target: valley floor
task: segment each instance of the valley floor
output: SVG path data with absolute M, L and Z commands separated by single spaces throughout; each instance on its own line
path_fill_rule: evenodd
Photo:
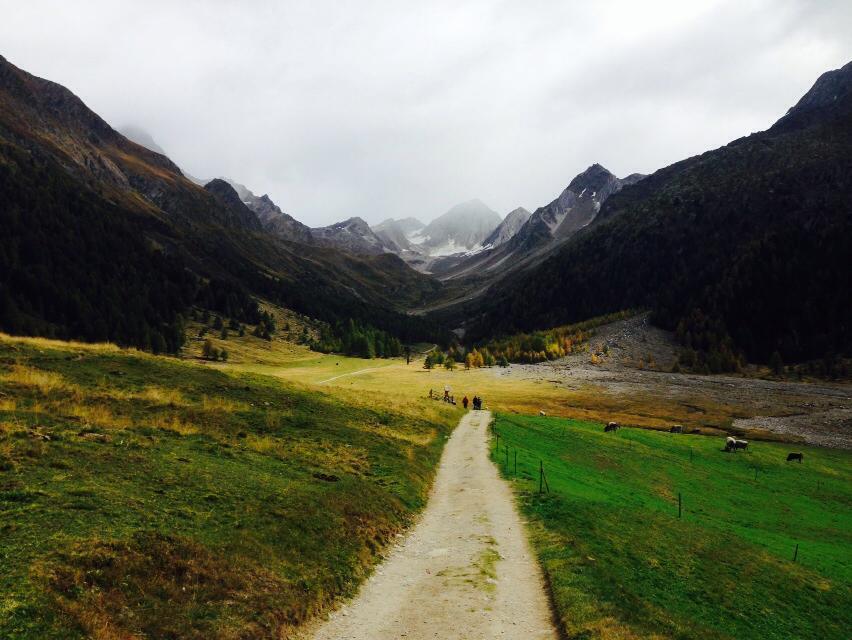
M 277 339 L 271 344 L 247 336 L 251 349 L 229 340 L 236 356 L 220 368 L 268 375 L 355 398 L 379 393 L 389 403 L 403 406 L 449 387 L 457 399 L 476 394 L 485 399 L 486 407 L 507 413 L 555 415 L 570 418 L 618 422 L 622 424 L 663 430 L 677 424 L 713 437 L 733 433 L 747 437 L 852 449 L 852 384 L 847 382 L 801 381 L 762 378 L 755 375 L 702 375 L 670 372 L 678 351 L 671 335 L 648 324 L 646 316 L 638 316 L 598 328 L 590 343 L 595 348 L 607 347 L 607 354 L 592 365 L 589 352 L 576 353 L 554 362 L 465 370 L 423 369 L 422 355 L 406 364 L 404 360 L 366 360 L 314 353 Z
M 292 339 L 306 330 L 300 317 L 278 318 L 279 331 L 270 342 L 247 333 L 222 339 L 198 326 L 180 360 L 112 347 L 0 336 L 0 638 L 279 637 L 322 615 L 342 598 L 353 595 L 391 541 L 404 540 L 386 567 L 378 570 L 358 601 L 328 623 L 346 638 L 353 618 L 377 633 L 393 633 L 394 624 L 416 625 L 453 611 L 472 637 L 501 637 L 483 622 L 509 616 L 541 633 L 541 590 L 506 489 L 485 458 L 485 414 L 476 425 L 466 421 L 446 440 L 461 414 L 460 398 L 480 395 L 488 408 L 510 419 L 540 414 L 580 421 L 593 432 L 609 420 L 657 431 L 677 424 L 702 433 L 677 440 L 717 454 L 723 434 L 734 432 L 755 440 L 784 440 L 805 452 L 805 464 L 783 473 L 808 472 L 814 460 L 825 459 L 818 492 L 833 478 L 837 506 L 825 513 L 810 508 L 824 498 L 816 494 L 806 506 L 823 519 L 812 526 L 807 563 L 822 536 L 835 536 L 831 519 L 848 518 L 848 471 L 848 452 L 813 449 L 803 443 L 850 449 L 851 385 L 667 373 L 675 352 L 670 337 L 636 318 L 600 328 L 591 343 L 607 346 L 607 355 L 592 365 L 588 352 L 545 364 L 449 371 L 424 369 L 422 359 L 365 360 L 312 352 Z M 583 573 L 585 568 L 546 562 L 549 530 L 572 540 L 604 537 L 621 549 L 618 518 L 602 531 L 595 520 L 575 521 L 570 508 L 555 520 L 524 511 L 552 588 Z M 574 449 L 572 441 L 555 442 L 546 430 L 536 445 L 519 440 L 528 427 L 521 426 L 512 445 L 563 466 Z M 588 439 L 593 473 L 604 477 L 626 459 Z M 395 586 L 421 604 L 378 610 L 369 593 L 396 594 Z M 229 353 L 227 362 L 203 360 L 200 353 L 206 339 Z M 446 441 L 450 447 L 431 504 L 425 502 Z M 603 573 L 581 588 L 585 598 L 613 577 Z M 709 581 L 677 577 L 700 598 Z M 457 407 L 429 399 L 447 387 L 456 398 Z M 410 537 L 398 538 L 423 507 L 427 513 Z M 657 616 L 650 626 L 675 636 L 680 632 Z M 669 436 L 640 430 L 633 440 Z M 576 469 L 565 466 L 568 487 Z M 613 561 L 636 559 L 616 552 Z M 793 539 L 783 538 L 783 556 Z

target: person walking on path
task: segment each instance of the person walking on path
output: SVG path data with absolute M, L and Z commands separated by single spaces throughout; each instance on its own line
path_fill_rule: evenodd
M 468 408 L 469 401 L 466 395 L 465 395 L 462 402 L 465 410 Z

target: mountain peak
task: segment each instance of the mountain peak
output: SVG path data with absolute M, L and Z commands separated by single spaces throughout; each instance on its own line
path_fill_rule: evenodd
M 204 189 L 214 196 L 231 214 L 231 218 L 228 222 L 249 229 L 258 230 L 262 227 L 255 213 L 244 204 L 234 187 L 226 181 L 219 178 L 215 178 L 205 185 Z
M 481 244 L 501 223 L 501 217 L 480 200 L 475 198 L 456 205 L 433 221 L 418 233 L 424 237 L 423 246 L 431 256 L 450 255 L 470 250 Z
M 378 236 L 364 219 L 358 216 L 354 216 L 342 221 L 327 226 L 311 229 L 313 236 L 322 244 L 337 247 L 356 254 L 368 254 L 379 255 L 394 247 L 388 247 L 382 238 Z
M 484 247 L 493 248 L 501 245 L 508 241 L 519 231 L 532 215 L 529 211 L 522 207 L 518 207 L 507 214 L 500 224 L 482 243 Z
M 576 176 L 568 185 L 568 189 L 578 195 L 585 189 L 595 192 L 599 191 L 604 188 L 607 183 L 615 179 L 617 177 L 600 164 L 594 163 L 581 173 Z
M 777 122 L 773 125 L 772 129 L 780 128 L 789 129 L 808 125 L 822 115 L 829 115 L 836 109 L 841 108 L 844 103 L 848 105 L 852 97 L 852 61 L 840 68 L 823 73 L 816 81 L 810 90 Z
M 291 216 L 281 210 L 267 194 L 258 197 L 244 185 L 228 178 L 221 178 L 235 190 L 241 200 L 257 217 L 263 228 L 281 239 L 309 244 L 313 243 L 313 238 L 309 228 Z
M 155 140 L 149 132 L 139 126 L 131 124 L 127 124 L 119 128 L 118 132 L 128 139 L 135 143 L 145 147 L 150 150 L 165 156 L 167 156 L 165 151 Z
M 353 216 L 341 222 L 336 223 L 329 226 L 336 228 L 345 228 L 355 230 L 364 230 L 369 229 L 368 223 L 362 218 L 358 216 Z

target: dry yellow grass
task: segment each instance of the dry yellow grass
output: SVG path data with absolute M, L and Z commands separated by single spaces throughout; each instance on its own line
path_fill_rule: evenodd
M 262 310 L 271 314 L 275 321 L 277 329 L 271 341 L 252 335 L 254 325 L 245 325 L 245 335 L 240 337 L 236 331 L 229 330 L 227 340 L 221 340 L 219 331 L 208 327 L 204 336 L 199 338 L 199 331 L 206 327 L 201 322 L 193 321 L 188 324 L 186 329 L 187 341 L 181 355 L 186 358 L 201 359 L 204 341 L 209 339 L 217 349 L 228 351 L 228 363 L 278 365 L 284 360 L 289 361 L 316 358 L 319 354 L 310 351 L 306 346 L 296 343 L 306 326 L 310 335 L 317 338 L 317 331 L 311 321 L 292 311 L 261 302 L 260 306 Z M 206 362 L 210 365 L 217 366 L 221 363 Z
M 204 362 L 234 376 L 248 373 L 274 376 L 299 387 L 323 392 L 342 401 L 363 407 L 386 409 L 428 419 L 459 410 L 427 399 L 430 388 L 441 394 L 444 385 L 450 386 L 458 402 L 465 395 L 483 397 L 488 408 L 511 413 L 535 414 L 543 410 L 549 415 L 600 421 L 614 420 L 626 424 L 654 428 L 665 428 L 673 422 L 712 431 L 713 427 L 729 425 L 734 418 L 742 416 L 742 408 L 696 396 L 689 397 L 689 405 L 680 399 L 639 392 L 627 394 L 596 384 L 567 387 L 544 380 L 502 375 L 498 368 L 447 371 L 443 369 L 425 370 L 419 357 L 406 366 L 404 360 L 367 360 L 313 352 L 289 339 L 297 337 L 306 321 L 294 312 L 264 305 L 276 318 L 279 330 L 271 342 L 252 336 L 249 327 L 243 338 L 232 332 L 227 340 L 220 340 L 213 330 L 207 334 L 217 347 L 228 349 L 229 362 Z M 75 388 L 58 375 L 16 365 L 0 376 L 5 381 L 37 388 L 44 394 L 59 390 L 73 394 L 73 400 L 83 400 Z M 191 406 L 179 392 L 154 386 L 136 392 L 111 390 L 105 381 L 103 399 L 138 400 L 161 406 Z M 75 351 L 121 351 L 116 345 L 70 343 L 40 338 L 13 338 L 0 333 L 0 340 L 45 348 L 52 347 Z M 243 404 L 206 396 L 199 404 L 202 411 L 221 414 L 248 409 Z M 199 357 L 203 340 L 190 338 L 182 356 L 191 358 Z M 422 442 L 423 434 L 388 433 L 382 435 Z M 187 336 L 196 336 L 201 324 L 191 323 Z M 177 428 L 196 433 L 198 426 L 191 424 Z M 139 357 L 155 357 L 130 349 Z M 267 419 L 273 423 L 279 418 L 270 413 Z M 283 330 L 288 323 L 291 331 Z M 40 407 L 30 408 L 37 413 Z
M 283 439 L 271 436 L 260 436 L 249 434 L 244 441 L 244 446 L 249 450 L 283 459 L 309 459 L 316 468 L 345 473 L 362 473 L 370 468 L 367 452 L 357 447 L 341 446 L 325 441 L 315 442 Z
M 206 395 L 202 397 L 201 406 L 204 411 L 209 412 L 229 413 L 237 411 L 245 411 L 249 407 L 244 403 L 235 401 L 219 396 L 208 396 Z
M 140 391 L 130 391 L 110 387 L 103 381 L 100 386 L 102 390 L 100 394 L 95 394 L 102 398 L 121 401 L 130 401 L 137 400 L 161 406 L 189 406 L 189 403 L 180 391 L 156 386 L 148 386 Z
M 14 364 L 9 371 L 0 373 L 0 379 L 8 383 L 15 384 L 36 389 L 44 395 L 52 392 L 61 391 L 78 391 L 77 387 L 64 379 L 61 375 L 31 367 L 24 365 Z
M 157 428 L 174 432 L 183 435 L 194 435 L 202 433 L 202 429 L 195 423 L 180 416 L 171 414 L 165 415 L 157 415 L 152 417 L 148 422 L 149 425 Z
M 158 405 L 175 406 L 185 406 L 189 404 L 182 394 L 182 393 L 174 389 L 167 389 L 160 387 L 151 386 L 144 389 L 140 392 L 134 394 L 133 399 L 147 401 Z
M 251 364 L 235 362 L 219 366 L 225 372 L 248 372 L 278 377 L 292 384 L 322 391 L 352 404 L 377 408 L 389 408 L 413 415 L 424 415 L 453 409 L 442 402 L 428 400 L 429 389 L 441 395 L 445 385 L 450 387 L 460 410 L 462 397 L 477 395 L 485 399 L 486 408 L 509 413 L 536 414 L 543 410 L 549 415 L 606 422 L 612 420 L 635 426 L 666 429 L 672 424 L 682 424 L 688 428 L 699 427 L 706 433 L 713 433 L 715 427 L 729 425 L 734 418 L 742 416 L 743 407 L 716 402 L 697 394 L 689 397 L 688 402 L 678 398 L 669 398 L 649 391 L 624 393 L 599 384 L 589 383 L 571 387 L 555 384 L 547 380 L 503 375 L 504 371 L 498 368 L 447 371 L 443 369 L 424 370 L 419 359 L 406 366 L 405 360 L 365 360 L 336 355 L 299 354 L 295 357 L 272 351 L 269 358 L 278 357 L 278 364 Z
M 140 352 L 135 349 L 123 349 L 112 343 L 87 343 L 71 341 L 65 341 L 39 337 L 28 337 L 12 336 L 6 333 L 0 332 L 0 341 L 6 342 L 12 344 L 23 344 L 38 348 L 57 348 L 65 350 L 72 350 L 102 352 L 113 352 L 128 351 L 144 355 L 144 352 Z
M 132 426 L 132 420 L 125 416 L 115 414 L 108 408 L 99 404 L 84 404 L 74 403 L 62 410 L 62 405 L 57 407 L 57 411 L 62 411 L 65 415 L 74 417 L 78 419 L 83 427 L 96 427 L 104 429 L 117 430 L 126 429 Z

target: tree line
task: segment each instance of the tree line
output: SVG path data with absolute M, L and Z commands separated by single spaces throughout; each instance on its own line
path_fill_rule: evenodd
M 329 353 L 333 352 L 368 359 L 376 357 L 381 358 L 400 357 L 406 352 L 400 339 L 383 330 L 378 329 L 353 318 L 349 318 L 346 322 L 338 321 L 333 324 L 327 323 L 321 323 L 318 339 L 308 339 L 309 346 L 312 350 L 324 353 Z

